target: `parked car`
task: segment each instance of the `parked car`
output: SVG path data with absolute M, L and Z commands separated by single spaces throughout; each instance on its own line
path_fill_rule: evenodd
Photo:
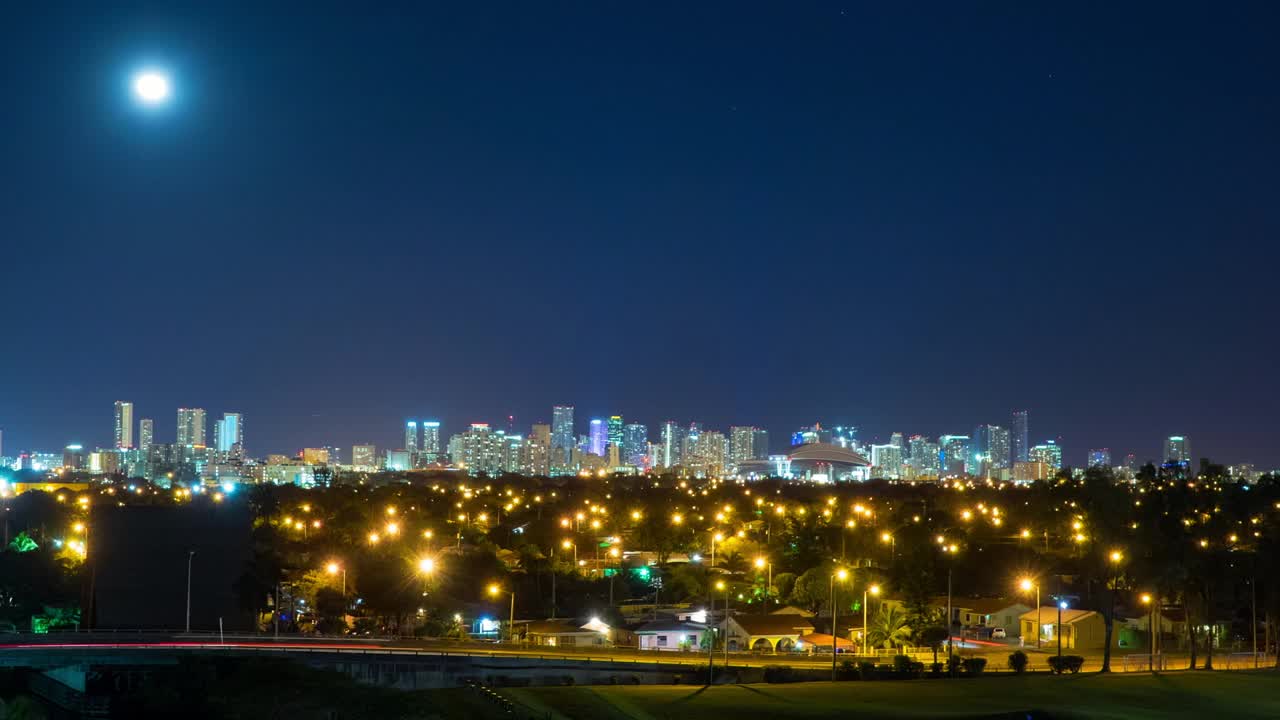
M 1001 627 L 997 627 L 992 629 L 991 634 L 991 639 L 1003 639 L 1007 638 L 1007 633 L 1005 629 Z

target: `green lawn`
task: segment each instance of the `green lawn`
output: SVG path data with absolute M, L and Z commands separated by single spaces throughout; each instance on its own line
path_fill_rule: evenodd
M 845 716 L 873 718 L 973 718 L 990 717 L 1025 718 L 1030 710 L 1039 718 L 1259 718 L 1280 718 L 1280 672 L 1198 673 L 1147 675 L 1004 676 L 973 679 L 892 681 L 723 686 L 709 688 L 670 686 L 532 688 L 502 691 L 542 716 L 549 709 L 562 718 L 601 720 L 667 720 L 709 718 L 716 720 L 777 720 Z

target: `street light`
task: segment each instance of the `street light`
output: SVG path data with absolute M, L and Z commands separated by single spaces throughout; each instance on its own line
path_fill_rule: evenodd
M 952 661 L 953 655 L 952 622 L 952 583 L 953 563 L 948 563 L 947 588 L 947 612 L 946 623 L 948 659 L 948 667 L 950 672 L 955 672 L 951 669 L 953 665 Z M 958 552 L 958 546 L 953 543 L 942 547 L 943 553 L 954 554 Z
M 1061 668 L 1062 646 L 1061 630 L 1062 624 L 1062 611 L 1068 607 L 1067 601 L 1063 600 L 1058 601 L 1056 637 L 1057 635 L 1057 655 L 1059 659 L 1059 668 Z
M 724 539 L 723 533 L 717 532 L 712 535 L 711 550 L 711 567 L 715 566 L 716 543 Z
M 724 667 L 728 671 L 727 623 L 729 611 L 729 604 L 730 600 L 729 593 L 729 586 L 722 580 L 716 582 L 716 589 L 724 591 L 724 617 L 722 621 L 722 641 L 724 645 L 724 654 L 725 658 Z
M 347 576 L 347 570 L 336 562 L 329 562 L 326 567 L 326 571 L 331 575 L 335 575 L 341 572 L 342 576 L 342 592 L 344 599 L 346 594 Z
M 835 588 L 835 583 L 837 579 L 843 582 L 849 577 L 848 572 L 843 568 L 839 568 L 832 575 L 830 581 L 832 624 L 831 632 L 832 640 L 832 682 L 836 682 L 836 669 L 838 642 L 837 611 Z
M 505 592 L 509 593 L 510 598 L 509 622 L 508 627 L 508 638 L 510 643 L 514 644 L 514 606 L 515 594 L 514 590 L 504 591 L 498 584 L 494 583 L 489 585 L 488 590 L 489 594 L 496 597 Z
M 578 556 L 576 543 L 568 539 L 562 540 L 562 548 L 566 550 L 572 548 L 574 561 L 575 572 L 578 565 Z
M 186 604 L 186 624 L 185 629 L 186 633 L 190 633 L 191 629 L 191 592 L 192 570 L 192 563 L 195 553 L 194 549 L 188 553 L 187 583 Z
M 418 562 L 418 568 L 421 573 L 425 575 L 431 575 L 435 570 L 435 559 L 428 557 L 423 557 Z
M 1025 592 L 1029 592 L 1034 588 L 1036 599 L 1037 618 L 1036 625 L 1036 646 L 1038 650 L 1041 645 L 1041 634 L 1042 630 L 1040 608 L 1040 585 L 1038 580 L 1033 580 L 1029 578 L 1023 578 L 1020 583 L 1020 588 Z
M 1152 596 L 1148 593 L 1143 593 L 1140 598 L 1142 604 L 1149 606 L 1149 623 L 1148 627 L 1149 633 L 1149 672 L 1154 673 L 1155 632 L 1154 615 L 1155 608 Z
M 772 593 L 772 561 L 762 556 L 756 558 L 754 564 L 757 569 L 767 569 L 767 585 L 765 599 L 765 611 L 767 614 L 769 600 Z
M 862 648 L 864 655 L 867 646 L 869 637 L 867 623 L 868 592 L 873 596 L 878 596 L 881 591 L 879 584 L 874 584 L 864 589 L 863 610 Z

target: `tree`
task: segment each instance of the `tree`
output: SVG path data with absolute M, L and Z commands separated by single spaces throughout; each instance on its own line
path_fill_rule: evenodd
M 832 573 L 832 569 L 828 566 L 811 567 L 795 579 L 788 601 L 811 612 L 818 612 L 828 600 Z
M 909 642 L 912 636 L 912 630 L 908 623 L 907 613 L 898 606 L 885 604 L 881 606 L 880 611 L 869 620 L 869 627 L 867 631 L 868 642 L 872 645 L 881 645 L 885 648 L 899 647 Z
M 917 639 L 920 645 L 928 646 L 933 651 L 933 662 L 937 664 L 939 646 L 946 641 L 950 634 L 949 629 L 941 625 L 930 625 L 917 632 Z

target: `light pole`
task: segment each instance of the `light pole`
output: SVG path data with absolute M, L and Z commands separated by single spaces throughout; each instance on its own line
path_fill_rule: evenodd
M 1155 608 L 1152 596 L 1145 592 L 1140 598 L 1142 603 L 1149 606 L 1149 672 L 1154 673 L 1155 633 Z
M 949 673 L 954 674 L 952 658 L 953 658 L 952 617 L 952 579 L 953 563 L 948 562 L 947 574 L 947 608 L 946 627 L 947 637 L 948 667 Z M 943 547 L 944 552 L 953 555 L 958 552 L 958 547 L 955 543 Z
M 844 568 L 840 568 L 832 574 L 830 581 L 830 587 L 832 622 L 831 634 L 832 638 L 832 672 L 831 676 L 832 682 L 836 682 L 837 651 L 838 647 L 837 608 L 835 588 L 835 583 L 837 579 L 843 581 L 847 579 L 848 573 Z
M 765 608 L 764 612 L 768 614 L 768 605 L 772 589 L 772 562 L 763 557 L 758 557 L 755 561 L 755 565 L 757 569 L 767 569 L 767 585 L 765 597 Z
M 709 659 L 707 687 L 713 685 L 714 666 L 714 592 L 709 589 L 709 605 L 706 629 Z
M 724 666 L 728 671 L 728 654 L 729 652 L 727 640 L 727 624 L 729 609 L 729 589 L 727 584 L 723 581 L 717 581 L 716 588 L 724 591 L 724 616 L 722 622 L 722 641 L 724 645 Z
M 711 562 L 710 566 L 713 567 L 715 566 L 716 543 L 723 540 L 723 533 L 717 532 L 712 535 L 711 550 Z
M 864 655 L 869 641 L 869 633 L 867 625 L 868 592 L 874 596 L 878 596 L 880 592 L 880 588 L 878 584 L 873 584 L 868 588 L 864 588 L 863 609 L 862 650 Z
M 881 541 L 884 543 L 889 544 L 891 549 L 890 558 L 891 564 L 895 563 L 896 553 L 896 537 L 891 533 L 886 531 L 881 534 Z
M 1062 646 L 1061 627 L 1062 629 L 1062 610 L 1067 608 L 1067 602 L 1064 600 L 1059 600 L 1057 604 L 1057 625 L 1056 629 L 1057 645 L 1057 654 L 1059 661 L 1059 668 L 1061 668 Z
M 347 584 L 347 571 L 344 567 L 335 562 L 330 562 L 326 567 L 327 572 L 332 575 L 337 575 L 340 571 L 342 578 L 342 594 L 345 600 Z
M 573 552 L 573 566 L 576 574 L 578 565 L 578 555 L 576 542 L 568 539 L 562 540 L 562 548 L 567 550 L 572 548 Z
M 191 592 L 192 570 L 192 564 L 195 553 L 192 549 L 188 554 L 187 581 L 186 604 L 186 615 L 185 632 L 190 634 L 191 628 Z
M 490 585 L 488 589 L 489 594 L 496 597 L 506 591 L 510 596 L 510 604 L 508 630 L 508 642 L 514 644 L 515 640 L 514 631 L 514 608 L 515 590 L 504 591 L 496 583 Z
M 1039 649 L 1041 645 L 1041 613 L 1040 608 L 1041 604 L 1040 597 L 1040 585 L 1038 580 L 1034 581 L 1028 578 L 1024 578 L 1019 585 L 1024 592 L 1029 592 L 1034 588 L 1036 600 L 1036 608 L 1037 612 L 1036 621 L 1036 648 Z

